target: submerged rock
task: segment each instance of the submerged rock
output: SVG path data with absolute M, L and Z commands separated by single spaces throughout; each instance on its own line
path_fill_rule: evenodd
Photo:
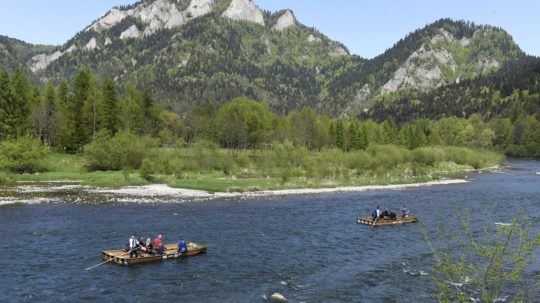
M 281 303 L 288 302 L 288 299 L 287 301 L 286 297 L 279 293 L 275 293 L 270 297 L 270 301 L 274 303 Z

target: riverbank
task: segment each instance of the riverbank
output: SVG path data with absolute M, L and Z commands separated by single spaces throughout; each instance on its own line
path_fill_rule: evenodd
M 475 171 L 496 168 L 502 163 L 503 157 L 493 152 L 463 148 L 445 147 L 422 148 L 411 151 L 395 146 L 373 146 L 369 152 L 360 151 L 344 152 L 337 150 L 309 151 L 292 147 L 285 150 L 250 150 L 238 151 L 189 148 L 177 149 L 156 149 L 144 160 L 141 168 L 135 170 L 103 171 L 90 171 L 87 157 L 83 155 L 71 155 L 52 153 L 40 160 L 37 166 L 44 168 L 44 172 L 29 174 L 11 174 L 0 171 L 0 184 L 20 184 L 50 183 L 49 188 L 58 188 L 58 183 L 82 187 L 111 189 L 118 190 L 125 187 L 150 186 L 157 184 L 165 184 L 168 188 L 216 193 L 244 193 L 285 190 L 351 188 L 370 186 L 386 186 L 410 184 L 420 184 L 451 179 L 462 179 L 465 174 Z M 162 188 L 166 194 L 169 189 Z
M 72 202 L 79 204 L 92 203 L 97 200 L 101 203 L 113 202 L 132 203 L 153 203 L 157 202 L 168 203 L 175 203 L 187 201 L 205 201 L 217 199 L 226 199 L 230 198 L 241 199 L 280 196 L 311 195 L 334 193 L 359 192 L 391 190 L 404 190 L 414 188 L 463 184 L 470 182 L 464 179 L 448 179 L 444 180 L 406 184 L 337 187 L 329 188 L 307 188 L 272 190 L 266 190 L 246 192 L 212 192 L 171 187 L 165 184 L 157 184 L 138 186 L 129 186 L 118 188 L 99 188 L 74 184 L 50 183 L 36 183 L 32 184 L 20 183 L 9 188 L 9 191 L 4 193 L 0 192 L 0 206 L 19 204 L 33 204 L 48 203 L 57 201 Z M 12 196 L 5 196 L 8 193 Z
M 302 190 L 313 191 L 358 188 L 384 186 L 396 186 L 444 182 L 451 179 L 460 179 L 467 173 L 498 169 L 498 165 L 476 170 L 470 166 L 451 163 L 440 163 L 436 166 L 416 173 L 406 167 L 401 167 L 379 174 L 375 174 L 368 172 L 351 176 L 327 178 L 292 177 L 286 180 L 274 177 L 246 177 L 228 176 L 219 172 L 187 174 L 181 178 L 173 175 L 155 175 L 152 181 L 143 179 L 138 172 L 51 172 L 31 174 L 12 175 L 10 185 L 21 189 L 24 193 L 45 191 L 46 187 L 53 192 L 83 188 L 95 188 L 104 192 L 121 193 L 127 189 L 146 190 L 159 196 L 166 195 L 170 192 L 174 194 L 177 190 L 214 193 L 246 193 L 280 191 L 295 191 Z

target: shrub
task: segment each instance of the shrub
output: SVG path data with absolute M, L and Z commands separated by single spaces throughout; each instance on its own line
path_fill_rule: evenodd
M 413 151 L 412 154 L 414 162 L 421 164 L 430 166 L 434 166 L 437 162 L 441 162 L 446 160 L 446 154 L 444 148 L 434 147 L 421 147 L 423 148 L 418 148 Z
M 0 172 L 0 185 L 5 185 L 11 183 L 13 181 L 10 175 L 4 172 Z
M 46 170 L 43 165 L 40 164 L 40 160 L 47 156 L 48 152 L 47 148 L 38 140 L 30 137 L 23 137 L 16 140 L 11 140 L 5 141 L 0 144 L 0 168 L 15 173 L 32 173 L 41 172 Z
M 89 170 L 111 170 L 134 169 L 140 168 L 143 160 L 150 149 L 156 145 L 155 141 L 148 138 L 139 137 L 129 132 L 121 132 L 112 137 L 105 134 L 99 134 L 95 140 L 84 148 L 84 153 L 87 160 L 87 166 Z
M 371 145 L 367 151 L 372 157 L 371 167 L 372 169 L 389 168 L 394 168 L 403 163 L 409 162 L 411 158 L 411 154 L 410 151 L 403 147 L 392 145 Z

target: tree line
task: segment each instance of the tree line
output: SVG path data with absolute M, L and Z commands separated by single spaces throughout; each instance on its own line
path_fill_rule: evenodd
M 224 148 L 235 149 L 263 148 L 271 144 L 287 142 L 313 150 L 336 148 L 346 151 L 365 150 L 371 145 L 399 145 L 411 149 L 432 145 L 461 146 L 490 149 L 495 148 L 515 156 L 540 156 L 540 123 L 535 115 L 521 115 L 515 118 L 493 118 L 486 121 L 479 115 L 472 115 L 467 118 L 447 117 L 438 120 L 418 119 L 404 123 L 397 123 L 391 119 L 380 121 L 352 118 L 337 118 L 317 113 L 314 109 L 307 107 L 279 115 L 271 111 L 267 104 L 242 97 L 233 100 L 220 106 L 209 104 L 198 105 L 180 115 L 155 102 L 149 90 L 139 88 L 129 84 L 121 88 L 111 79 L 99 79 L 84 67 L 69 81 L 64 81 L 56 85 L 49 83 L 43 86 L 33 85 L 22 71 L 9 74 L 0 70 L 0 140 L 13 139 L 29 135 L 39 139 L 44 144 L 58 151 L 70 153 L 82 152 L 84 147 L 99 137 L 113 136 L 119 132 L 128 132 L 136 135 L 158 138 L 162 146 L 173 145 L 179 142 L 190 144 L 199 141 L 211 141 Z

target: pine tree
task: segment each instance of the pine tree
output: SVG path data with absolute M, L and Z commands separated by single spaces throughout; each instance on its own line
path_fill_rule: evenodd
M 12 98 L 10 106 L 9 105 L 10 111 L 8 119 L 10 121 L 11 135 L 13 137 L 21 136 L 27 133 L 29 125 L 30 103 L 32 99 L 32 88 L 25 75 L 21 70 L 16 71 L 11 80 Z
M 361 149 L 362 142 L 361 141 L 359 127 L 357 122 L 355 121 L 354 121 L 350 123 L 349 128 L 350 148 L 352 150 L 357 150 Z
M 54 86 L 50 83 L 46 87 L 45 96 L 43 102 L 43 106 L 45 114 L 45 129 L 44 140 L 47 144 L 52 145 L 55 143 L 56 136 L 57 120 L 56 122 L 57 116 L 57 108 L 56 91 Z
M 115 86 L 114 82 L 110 79 L 106 79 L 103 84 L 102 93 L 102 115 L 103 115 L 101 119 L 102 123 L 102 128 L 106 130 L 109 134 L 115 134 L 119 129 L 118 107 L 118 103 Z
M 144 114 L 144 132 L 148 134 L 154 134 L 158 132 L 159 128 L 159 117 L 157 111 L 154 100 L 152 96 L 148 90 L 144 90 L 142 96 L 142 107 Z
M 346 147 L 345 144 L 344 128 L 343 121 L 339 120 L 338 120 L 336 124 L 336 146 L 344 151 Z
M 68 97 L 65 112 L 66 114 L 65 119 L 66 135 L 64 144 L 67 152 L 79 152 L 85 144 L 89 142 L 89 138 L 87 126 L 89 121 L 84 118 L 86 118 L 83 111 L 84 109 L 88 110 L 88 106 L 85 107 L 89 100 L 92 77 L 88 69 L 81 69 L 75 77 L 73 81 L 72 95 Z

